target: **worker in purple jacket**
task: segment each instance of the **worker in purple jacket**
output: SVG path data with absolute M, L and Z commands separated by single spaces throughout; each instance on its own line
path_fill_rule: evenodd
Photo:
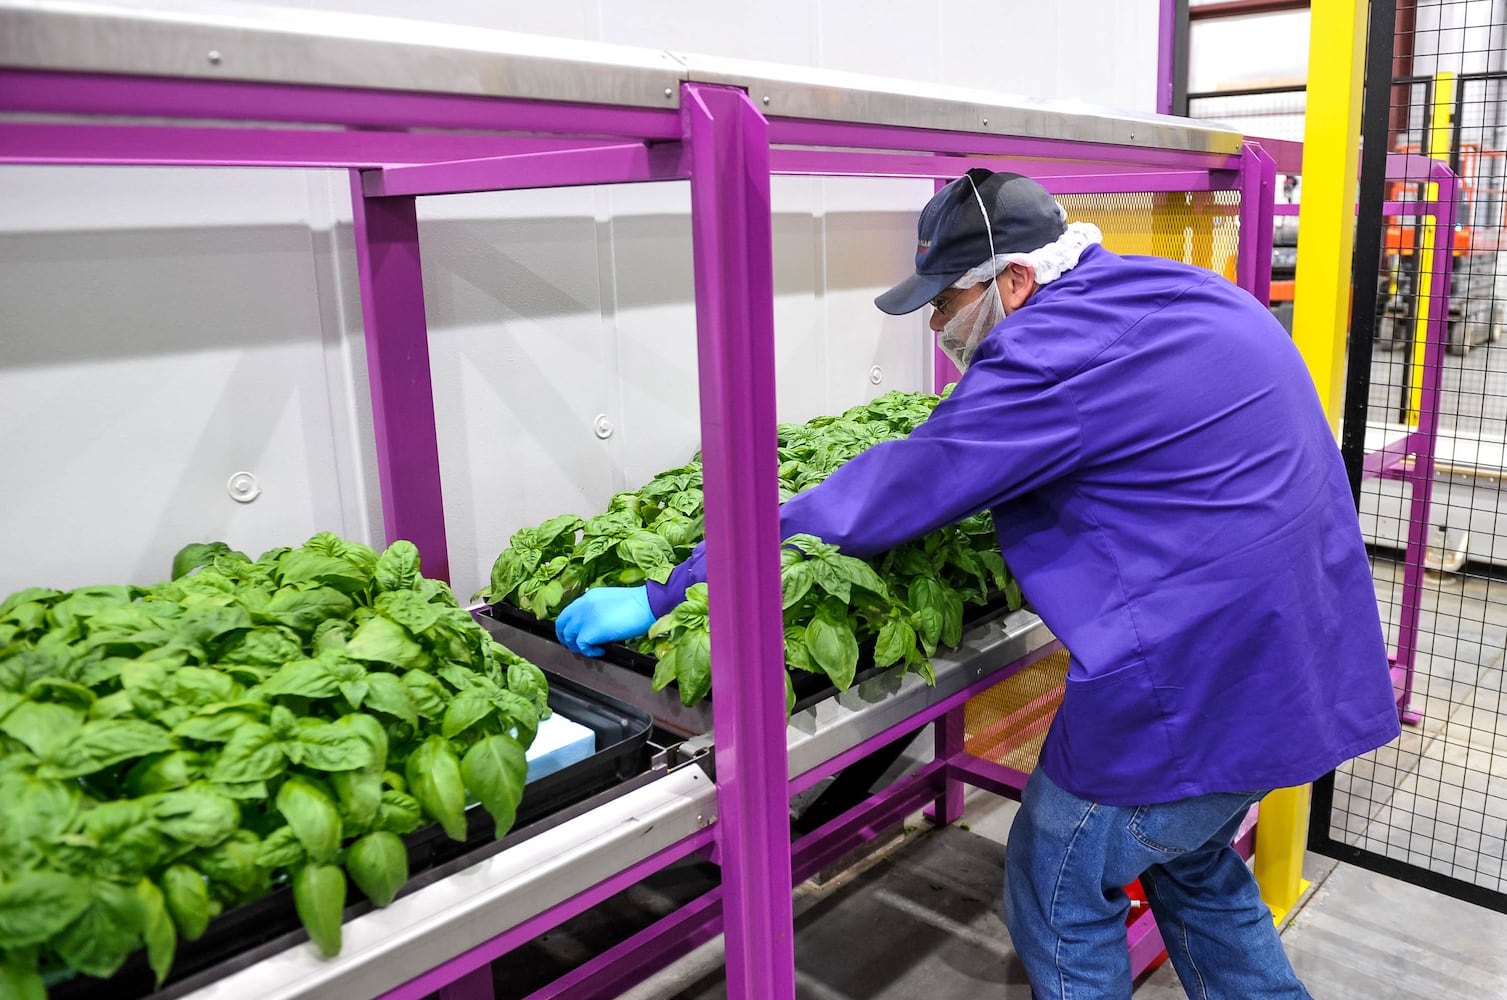
M 1036 997 L 1129 997 L 1132 983 L 1123 922 L 1129 903 L 1121 887 L 1140 877 L 1179 976 L 1192 997 L 1305 998 L 1256 883 L 1230 842 L 1249 806 L 1273 788 L 1301 785 L 1398 736 L 1399 726 L 1370 569 L 1341 458 L 1301 356 L 1264 306 L 1215 273 L 1177 262 L 1108 252 L 1091 224 L 1065 225 L 1065 212 L 1039 184 L 1020 175 L 975 169 L 938 192 L 921 214 L 915 273 L 876 300 L 883 311 L 904 315 L 930 302 L 937 341 L 964 373 L 950 397 L 908 438 L 875 446 L 781 508 L 781 537 L 807 532 L 865 558 L 986 509 L 991 510 L 1003 555 L 1039 616 L 1072 653 L 1064 695 L 1008 841 L 1004 912 Z M 603 643 L 643 633 L 705 575 L 700 549 L 662 585 L 591 590 L 562 612 L 556 630 L 567 647 L 596 654 Z

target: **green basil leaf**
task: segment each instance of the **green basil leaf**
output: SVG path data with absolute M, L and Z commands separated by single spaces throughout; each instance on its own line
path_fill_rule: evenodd
M 234 710 L 203 710 L 173 728 L 172 733 L 174 738 L 214 743 L 226 743 L 244 726 L 261 722 L 256 716 L 246 711 Z
M 887 667 L 903 659 L 908 650 L 915 648 L 916 642 L 916 631 L 903 619 L 894 618 L 886 621 L 880 630 L 876 643 L 874 657 L 875 666 Z
M 365 736 L 349 727 L 332 724 L 318 724 L 301 728 L 296 741 L 301 745 L 302 764 L 323 771 L 343 771 L 367 768 L 376 763 L 373 749 Z
M 381 671 L 371 671 L 366 678 L 368 689 L 363 708 L 397 718 L 416 728 L 418 724 L 417 710 L 411 690 L 398 675 Z
M 35 968 L 22 965 L 19 961 L 19 956 L 0 954 L 0 995 L 11 1000 L 47 1000 L 47 989 L 44 979 Z
M 393 593 L 384 593 L 378 597 L 375 607 L 383 615 L 398 623 L 415 635 L 420 635 L 432 628 L 440 619 L 444 607 L 427 602 L 420 595 L 409 590 L 404 590 Z
M 447 739 L 452 738 L 493 713 L 493 705 L 486 691 L 479 688 L 469 688 L 456 695 L 447 708 L 441 725 L 441 735 Z
M 696 704 L 702 700 L 709 691 L 711 685 L 709 632 L 697 630 L 684 633 L 676 640 L 679 650 L 676 665 L 678 686 L 682 703 L 688 706 Z
M 495 821 L 495 835 L 499 840 L 513 824 L 518 804 L 522 796 L 527 776 L 527 762 L 524 746 L 507 735 L 493 735 L 480 740 L 469 749 L 461 763 L 461 772 L 465 787 L 486 809 Z
M 447 740 L 439 736 L 430 736 L 410 755 L 406 764 L 406 777 L 410 791 L 426 813 L 441 824 L 452 839 L 463 842 L 466 838 L 465 805 L 465 789 L 458 760 Z
M 30 871 L 0 883 L 0 950 L 21 948 L 47 941 L 74 921 L 90 904 L 90 885 L 87 881 L 59 873 L 47 871 Z
M 338 853 L 342 840 L 342 824 L 338 810 L 328 794 L 312 781 L 299 775 L 294 775 L 284 782 L 277 795 L 276 805 L 313 863 L 324 864 L 333 860 Z
M 414 641 L 403 627 L 386 617 L 376 616 L 360 625 L 345 647 L 345 656 L 360 660 L 384 662 L 399 667 L 416 666 L 424 656 L 423 649 Z
M 250 830 L 238 829 L 226 840 L 211 848 L 195 852 L 184 860 L 199 870 L 216 886 L 228 888 L 244 900 L 263 894 L 267 884 L 267 873 L 256 864 L 262 845 L 260 838 Z
M 62 932 L 52 939 L 51 944 L 61 958 L 72 968 L 88 975 L 107 978 L 116 972 L 138 945 L 147 919 L 145 908 L 136 892 L 111 880 L 93 880 L 88 890 L 92 898 L 83 913 Z
M 284 695 L 312 698 L 327 698 L 335 696 L 339 691 L 339 683 L 329 661 L 324 659 L 307 659 L 288 663 L 261 686 L 261 694 L 265 697 Z
M 342 619 L 349 616 L 354 606 L 350 597 L 333 587 L 318 586 L 305 589 L 295 586 L 284 586 L 278 590 L 256 616 L 305 633 L 329 619 Z
M 169 732 L 156 724 L 136 719 L 110 719 L 86 723 L 69 743 L 58 750 L 39 772 L 42 777 L 67 778 L 91 774 L 124 761 L 174 749 L 174 742 Z
M 782 607 L 787 610 L 799 603 L 811 589 L 817 578 L 816 562 L 803 561 L 789 565 L 782 573 Z
M 136 885 L 136 895 L 143 914 L 142 934 L 147 947 L 149 964 L 155 975 L 156 986 L 161 986 L 170 970 L 176 949 L 177 936 L 174 924 L 168 913 L 163 894 L 154 883 L 147 879 L 142 879 Z
M 347 851 L 346 868 L 351 878 L 376 907 L 385 907 L 392 901 L 408 877 L 408 864 L 407 851 L 402 841 L 396 834 L 386 831 L 376 831 L 360 838 Z
M 330 587 L 348 594 L 365 589 L 371 581 L 369 575 L 356 563 L 348 559 L 299 549 L 291 551 L 282 556 L 277 563 L 282 584 L 314 584 Z
M 170 580 L 177 580 L 189 574 L 194 570 L 212 563 L 217 555 L 226 554 L 232 551 L 223 540 L 206 543 L 190 543 L 179 550 L 172 559 Z
M 847 623 L 845 614 L 833 608 L 830 603 L 824 603 L 807 627 L 806 640 L 810 656 L 840 691 L 846 690 L 855 676 L 858 657 L 858 646 L 855 635 Z
M 387 592 L 411 590 L 420 575 L 420 556 L 416 547 L 411 541 L 401 539 L 393 541 L 377 560 L 375 577 L 378 589 Z
M 434 675 L 422 670 L 410 670 L 401 675 L 401 680 L 408 689 L 417 713 L 424 718 L 436 718 L 444 713 L 450 693 Z
M 424 825 L 421 808 L 417 800 L 404 792 L 393 789 L 385 789 L 382 794 L 382 798 L 374 824 L 375 829 L 385 830 L 401 835 L 409 833 Z
M 340 952 L 344 905 L 347 885 L 344 873 L 336 864 L 305 864 L 293 877 L 293 893 L 296 911 L 316 948 L 326 959 L 335 956 Z
M 15 705 L 0 721 L 0 731 L 19 741 L 39 757 L 50 758 L 71 742 L 84 727 L 85 713 L 75 707 L 27 700 Z
M 382 773 L 366 770 L 347 770 L 331 773 L 330 780 L 343 821 L 349 832 L 369 829 L 375 821 L 382 797 Z
M 264 838 L 256 856 L 256 865 L 269 870 L 278 869 L 291 869 L 304 863 L 307 858 L 307 852 L 290 826 L 281 826 Z
M 178 841 L 200 847 L 210 847 L 224 840 L 240 826 L 240 810 L 234 800 L 209 790 L 191 788 L 159 794 L 150 800 L 151 814 L 163 833 Z
M 286 757 L 270 727 L 259 723 L 245 725 L 236 731 L 226 743 L 210 771 L 211 781 L 233 783 L 270 779 L 283 772 L 286 767 Z
M 170 866 L 160 875 L 162 891 L 166 908 L 183 938 L 192 942 L 202 936 L 211 915 L 207 883 L 199 871 L 188 865 L 179 863 Z

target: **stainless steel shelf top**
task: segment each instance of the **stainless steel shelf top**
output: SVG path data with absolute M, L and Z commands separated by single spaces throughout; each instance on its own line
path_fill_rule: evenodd
M 1214 123 L 880 77 L 395 18 L 203 0 L 162 0 L 150 9 L 52 0 L 0 0 L 0 68 L 323 86 L 558 101 L 619 107 L 677 108 L 681 81 L 742 87 L 772 117 L 1101 143 L 1143 148 L 1228 154 L 1238 152 L 1244 137 L 1236 130 Z

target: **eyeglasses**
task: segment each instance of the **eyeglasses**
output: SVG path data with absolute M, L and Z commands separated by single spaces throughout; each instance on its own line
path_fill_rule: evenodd
M 986 288 L 994 279 L 990 279 L 968 289 L 948 288 L 929 301 L 931 308 L 944 317 L 951 317 L 960 299 L 973 287 Z

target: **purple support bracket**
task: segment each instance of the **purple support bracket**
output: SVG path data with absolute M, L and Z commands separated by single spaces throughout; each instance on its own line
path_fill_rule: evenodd
M 682 102 L 686 139 L 691 147 L 691 193 L 711 634 L 714 638 L 712 685 L 724 694 L 713 702 L 719 809 L 718 833 L 726 906 L 728 990 L 731 1000 L 791 1000 L 795 997 L 789 838 L 783 634 L 780 590 L 773 309 L 773 263 L 767 123 L 740 89 L 683 84 Z
M 451 162 L 399 166 L 366 174 L 363 187 L 367 196 L 426 195 L 684 179 L 690 175 L 682 143 L 657 144 L 629 143 L 570 150 L 528 153 Z
M 416 212 L 414 198 L 367 199 L 363 196 L 359 171 L 351 171 L 352 206 L 378 467 L 387 544 L 404 537 L 419 548 L 424 575 L 449 581 L 450 573 L 445 528 Z
M 1270 303 L 1271 265 L 1274 215 L 1275 181 L 1275 161 L 1256 143 L 1247 141 L 1240 173 L 1240 233 L 1237 257 L 1237 284 L 1249 292 L 1264 305 Z

